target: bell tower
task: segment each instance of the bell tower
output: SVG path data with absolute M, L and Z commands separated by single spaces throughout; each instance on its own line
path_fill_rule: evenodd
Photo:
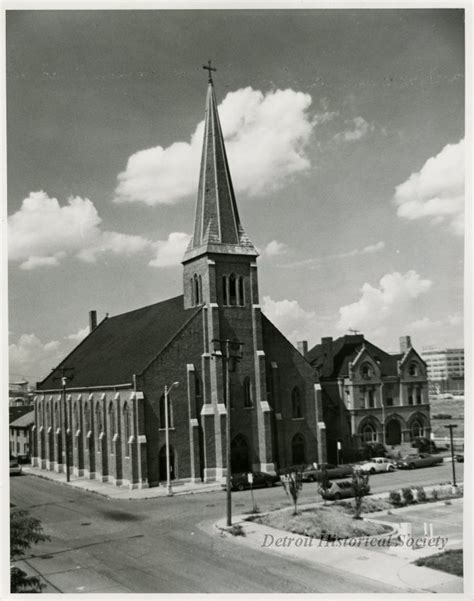
M 270 422 L 270 408 L 267 401 L 266 381 L 256 260 L 259 254 L 242 227 L 235 198 L 217 106 L 212 76 L 213 66 L 205 66 L 209 73 L 206 102 L 204 135 L 193 234 L 182 261 L 183 269 L 184 309 L 203 305 L 204 332 L 202 363 L 204 405 L 201 414 L 206 444 L 206 458 L 205 479 L 221 479 L 225 472 L 225 420 L 229 409 L 224 404 L 223 363 L 215 354 L 215 340 L 238 340 L 242 345 L 242 360 L 232 377 L 231 396 L 231 436 L 243 435 L 247 439 L 250 451 L 249 461 L 254 470 L 274 471 L 271 445 Z M 242 412 L 242 390 L 250 382 L 253 406 Z

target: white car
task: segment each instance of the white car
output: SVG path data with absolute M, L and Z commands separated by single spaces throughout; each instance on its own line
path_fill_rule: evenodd
M 357 469 L 365 473 L 373 474 L 383 472 L 390 472 L 395 470 L 397 466 L 394 462 L 389 459 L 381 457 L 372 458 L 372 459 L 357 466 Z

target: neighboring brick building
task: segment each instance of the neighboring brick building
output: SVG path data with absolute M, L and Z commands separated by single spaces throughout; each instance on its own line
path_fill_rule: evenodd
M 322 388 L 324 421 L 327 428 L 327 452 L 330 459 L 335 461 L 337 441 L 341 442 L 342 450 L 361 447 L 364 443 L 377 442 L 394 447 L 410 442 L 417 437 L 429 437 L 431 431 L 426 364 L 412 346 L 409 336 L 400 338 L 400 354 L 389 354 L 364 339 L 364 335 L 347 335 L 337 339 L 326 338 L 304 355 L 316 370 Z
M 195 481 L 223 480 L 226 472 L 225 449 L 225 427 L 227 414 L 222 347 L 216 340 L 239 340 L 242 356 L 230 375 L 232 471 L 256 469 L 270 472 L 289 464 L 325 460 L 325 435 L 319 386 L 315 384 L 314 369 L 260 311 L 257 270 L 257 252 L 243 230 L 237 209 L 218 116 L 213 84 L 210 79 L 207 96 L 204 139 L 193 236 L 183 259 L 183 295 L 95 323 L 93 313 L 90 334 L 58 367 L 74 367 L 74 379 L 68 384 L 67 399 L 68 416 L 73 442 L 70 462 L 76 475 L 110 481 L 135 487 L 156 485 L 166 477 L 164 387 L 178 381 L 170 396 L 170 461 L 173 477 Z M 65 444 L 64 405 L 58 383 L 51 375 L 37 385 L 34 463 L 44 468 L 62 471 Z

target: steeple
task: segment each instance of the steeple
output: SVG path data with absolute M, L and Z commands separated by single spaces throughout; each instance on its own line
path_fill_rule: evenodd
M 206 253 L 216 253 L 258 256 L 257 251 L 245 233 L 241 224 L 234 193 L 218 112 L 212 77 L 212 71 L 216 70 L 211 66 L 209 60 L 209 66 L 203 66 L 209 72 L 203 145 L 193 236 L 183 258 L 183 262 Z

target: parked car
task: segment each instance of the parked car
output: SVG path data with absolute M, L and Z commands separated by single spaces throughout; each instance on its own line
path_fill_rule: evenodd
M 464 463 L 464 454 L 456 454 L 455 457 L 456 461 L 462 463 Z
M 15 475 L 20 475 L 22 474 L 22 470 L 21 466 L 20 466 L 17 458 L 13 456 L 10 456 L 10 465 L 9 463 L 10 471 L 10 476 Z
M 345 498 L 349 498 L 354 497 L 354 492 L 351 481 L 347 480 L 347 481 L 332 482 L 327 490 L 321 492 L 322 497 L 327 500 L 337 500 Z M 365 493 L 367 495 L 370 491 L 370 487 L 371 486 L 367 485 Z
M 252 488 L 271 487 L 280 481 L 280 476 L 266 473 L 264 472 L 252 472 L 253 478 Z M 232 474 L 231 479 L 231 489 L 241 491 L 245 489 L 249 489 L 250 485 L 248 481 L 248 472 L 241 472 L 243 473 Z
M 347 465 L 321 464 L 314 463 L 303 468 L 302 476 L 303 481 L 307 482 L 314 481 L 312 482 L 321 481 L 322 477 L 324 465 L 326 468 L 327 477 L 331 480 L 346 477 L 352 474 L 352 466 Z
M 397 461 L 397 467 L 400 469 L 412 469 L 425 467 L 432 466 L 439 464 L 443 462 L 443 457 L 430 455 L 426 453 L 421 453 L 418 455 L 408 455 L 404 457 Z
M 376 473 L 387 472 L 394 471 L 397 466 L 395 462 L 387 458 L 383 457 L 375 457 L 369 461 L 361 463 L 355 466 L 355 468 L 365 473 L 375 474 Z

